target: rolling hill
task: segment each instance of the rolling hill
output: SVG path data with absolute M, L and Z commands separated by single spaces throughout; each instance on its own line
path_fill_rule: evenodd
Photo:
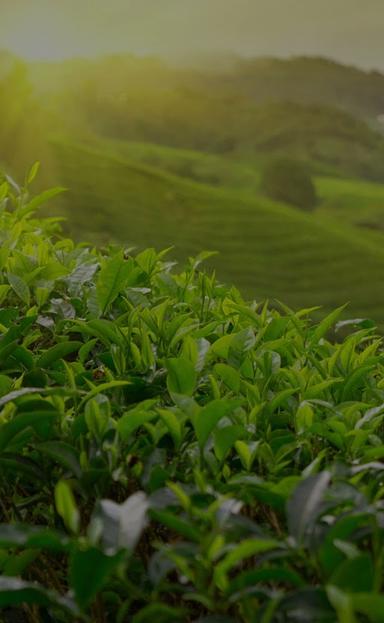
M 375 120 L 382 107 L 383 76 L 347 68 L 322 59 L 262 60 L 245 61 L 218 71 L 168 67 L 158 59 L 112 58 L 34 66 L 27 73 L 22 65 L 4 81 L 0 80 L 5 95 L 0 103 L 1 116 L 18 113 L 1 137 L 2 160 L 13 174 L 13 164 L 18 162 L 17 179 L 22 179 L 25 159 L 33 156 L 43 160 L 43 168 L 52 185 L 61 184 L 71 189 L 57 204 L 57 210 L 69 214 L 68 227 L 77 239 L 89 238 L 102 244 L 114 240 L 130 245 L 164 247 L 175 246 L 175 255 L 181 260 L 204 249 L 218 250 L 220 254 L 209 262 L 223 280 L 235 283 L 248 297 L 261 299 L 268 295 L 285 300 L 294 307 L 321 305 L 327 310 L 350 300 L 352 315 L 369 316 L 383 324 L 382 276 L 384 272 L 383 229 L 383 186 L 361 180 L 384 181 L 384 139 Z M 321 203 L 313 216 L 267 200 L 259 192 L 260 169 L 267 160 L 282 153 L 306 161 L 315 177 Z M 312 90 L 312 82 L 323 86 L 321 95 Z M 50 138 L 61 128 L 62 138 Z
M 273 59 L 242 60 L 224 71 L 219 66 L 216 71 L 191 69 L 187 67 L 171 67 L 158 59 L 116 56 L 95 60 L 74 60 L 61 63 L 31 65 L 29 76 L 37 97 L 44 107 L 57 114 L 57 126 L 63 125 L 76 136 L 95 134 L 101 138 L 154 143 L 159 145 L 239 158 L 250 157 L 257 158 L 285 154 L 306 159 L 317 172 L 333 176 L 349 176 L 384 182 L 384 125 L 377 120 L 384 111 L 384 78 L 381 74 L 365 72 L 322 59 L 310 58 L 285 60 Z
M 328 178 L 324 177 L 317 179 L 317 185 L 318 191 L 321 201 L 319 208 L 319 212 L 327 215 L 338 220 L 342 223 L 352 224 L 382 235 L 384 231 L 384 185 L 380 184 L 372 183 L 361 180 Z M 380 239 L 384 242 L 384 238 Z
M 284 59 L 272 57 L 243 58 L 235 57 L 228 59 L 218 57 L 195 64 L 185 61 L 174 66 L 157 57 L 137 57 L 128 54 L 111 56 L 93 60 L 74 59 L 53 63 L 36 62 L 30 65 L 30 75 L 39 92 L 45 94 L 83 84 L 85 75 L 88 83 L 96 79 L 100 85 L 108 86 L 112 93 L 120 83 L 120 91 L 131 92 L 133 86 L 160 91 L 168 91 L 177 87 L 223 96 L 240 96 L 261 105 L 273 101 L 290 101 L 305 105 L 319 105 L 338 108 L 375 123 L 379 115 L 384 114 L 384 75 L 377 71 L 367 71 L 322 57 L 293 57 Z
M 274 203 L 260 196 L 254 198 L 230 189 L 218 188 L 185 180 L 117 156 L 84 146 L 56 140 L 53 145 L 57 156 L 62 183 L 71 189 L 63 199 L 60 208 L 68 213 L 70 230 L 77 237 L 106 242 L 111 238 L 129 245 L 165 247 L 175 245 L 173 255 L 182 260 L 205 249 L 219 251 L 219 255 L 209 262 L 221 279 L 235 283 L 249 297 L 259 299 L 269 296 L 284 300 L 293 307 L 320 305 L 327 310 L 351 300 L 349 314 L 372 318 L 383 324 L 384 294 L 383 282 L 384 268 L 384 251 L 379 243 L 358 230 L 321 215 L 308 215 L 287 206 Z
M 92 144 L 105 152 L 122 157 L 126 159 L 154 167 L 180 177 L 217 187 L 225 187 L 254 198 L 260 191 L 260 174 L 265 161 L 261 156 L 241 159 L 226 157 L 189 150 L 184 150 L 160 146 L 155 144 L 120 141 L 110 141 L 94 139 Z M 384 185 L 354 178 L 329 177 L 320 167 L 314 167 L 315 181 L 319 203 L 316 209 L 317 213 L 337 220 L 341 223 L 365 228 L 365 234 L 376 239 L 379 243 L 383 243 L 382 233 L 384 232 Z

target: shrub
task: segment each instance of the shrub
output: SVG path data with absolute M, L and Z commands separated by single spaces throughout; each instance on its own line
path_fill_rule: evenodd
M 303 210 L 313 210 L 317 202 L 315 186 L 305 165 L 298 161 L 286 158 L 279 158 L 268 163 L 263 172 L 261 186 L 264 193 L 272 199 L 290 204 Z
M 148 249 L 135 255 L 113 246 L 101 251 L 62 238 L 56 220 L 35 218 L 32 211 L 52 192 L 30 200 L 24 188 L 20 194 L 0 186 L 1 277 L 0 342 L 0 605 L 4 620 L 13 621 L 24 612 L 26 621 L 158 622 L 179 621 L 272 622 L 381 621 L 384 608 L 382 563 L 384 555 L 383 478 L 384 358 L 381 341 L 369 320 L 339 321 L 341 308 L 314 325 L 308 318 L 309 311 L 295 312 L 281 305 L 279 311 L 260 303 L 245 303 L 236 288 L 223 286 L 200 268 L 204 253 L 176 274 L 164 254 Z M 354 329 L 339 343 L 330 342 L 326 335 L 333 326 Z

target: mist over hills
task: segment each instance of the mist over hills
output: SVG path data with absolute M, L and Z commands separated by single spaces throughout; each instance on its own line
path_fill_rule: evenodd
M 284 58 L 290 55 L 327 56 L 362 67 L 383 69 L 382 38 L 382 26 L 384 18 L 384 6 L 382 0 L 318 0 L 108 0 L 54 2 L 49 0 L 1 0 L 0 40 L 4 46 L 28 59 L 61 59 L 75 56 L 92 57 L 97 55 L 124 54 L 129 51 L 138 55 L 154 55 L 174 61 L 181 58 L 185 60 L 199 55 L 220 57 L 231 52 L 249 58 L 270 55 Z
M 176 148 L 193 150 L 260 162 L 274 155 L 286 154 L 306 161 L 313 172 L 336 176 L 356 177 L 374 181 L 384 181 L 384 75 L 376 71 L 365 71 L 322 58 L 296 57 L 290 59 L 264 58 L 246 59 L 223 57 L 223 63 L 206 63 L 202 66 L 172 65 L 159 58 L 128 55 L 115 55 L 92 59 L 74 59 L 55 62 L 36 62 L 27 64 L 5 51 L 0 54 L 0 89 L 3 94 L 2 110 L 3 122 L 0 127 L 3 149 L 1 160 L 19 174 L 31 158 L 33 149 L 37 157 L 54 164 L 54 155 L 49 155 L 49 136 L 62 132 L 75 136 L 77 140 L 88 141 L 94 136 L 125 141 L 145 142 Z M 32 117 L 35 122 L 31 125 L 27 119 Z
M 377 70 L 366 70 L 350 65 L 346 65 L 326 57 L 295 56 L 287 58 L 267 57 L 244 58 L 238 55 L 208 55 L 196 56 L 195 63 L 181 57 L 178 62 L 168 62 L 157 56 L 137 56 L 130 54 L 115 54 L 93 59 L 79 58 L 53 62 L 35 62 L 29 64 L 33 77 L 37 77 L 40 71 L 44 79 L 50 77 L 51 87 L 57 84 L 54 79 L 73 72 L 78 74 L 86 70 L 91 72 L 98 68 L 102 71 L 114 64 L 116 70 L 125 72 L 126 78 L 134 77 L 143 80 L 150 75 L 163 79 L 167 76 L 174 84 L 208 88 L 219 93 L 230 93 L 236 91 L 259 102 L 280 98 L 306 103 L 323 103 L 340 107 L 369 116 L 374 116 L 384 112 L 384 74 Z
M 347 66 L 327 58 L 305 57 L 297 57 L 289 59 L 269 58 L 240 59 L 230 68 L 209 81 L 213 91 L 236 91 L 258 102 L 264 102 L 271 99 L 285 99 L 305 104 L 321 104 L 335 106 L 363 116 L 370 119 L 384 113 L 384 75 L 378 71 L 365 71 L 352 66 Z
M 203 66 L 171 65 L 158 58 L 148 57 L 139 58 L 132 55 L 114 55 L 98 59 L 76 59 L 53 63 L 33 63 L 28 67 L 29 76 L 38 97 L 79 134 L 94 133 L 108 138 L 155 143 L 167 146 L 242 157 L 266 158 L 273 154 L 288 153 L 292 156 L 307 160 L 314 171 L 337 175 L 355 176 L 377 181 L 384 180 L 384 124 L 380 121 L 384 106 L 384 76 L 378 72 L 369 72 L 321 58 L 298 57 L 287 60 L 268 58 L 248 59 L 224 58 L 222 64 L 207 63 Z
M 371 120 L 384 113 L 384 74 L 376 70 L 368 71 L 342 64 L 331 59 L 320 57 L 293 57 L 285 59 L 272 57 L 244 58 L 237 56 L 207 56 L 193 63 L 170 63 L 155 57 L 139 57 L 131 55 L 112 55 L 99 59 L 75 59 L 52 63 L 37 62 L 30 65 L 32 79 L 42 88 L 55 89 L 59 79 L 69 80 L 86 71 L 91 74 L 97 70 L 102 76 L 114 63 L 114 70 L 124 73 L 127 81 L 133 78 L 144 84 L 155 79 L 158 87 L 166 88 L 170 86 L 189 87 L 193 89 L 202 89 L 220 96 L 237 95 L 247 97 L 258 103 L 263 103 L 273 100 L 288 100 L 303 104 L 318 104 L 338 107 Z M 128 85 L 123 81 L 119 86 L 126 89 Z

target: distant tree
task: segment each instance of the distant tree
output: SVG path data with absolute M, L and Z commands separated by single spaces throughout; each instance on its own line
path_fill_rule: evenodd
M 262 174 L 261 187 L 264 193 L 272 199 L 290 204 L 303 210 L 311 211 L 316 207 L 317 200 L 315 187 L 312 178 L 305 165 L 299 161 L 287 158 L 279 158 L 271 161 L 267 164 Z

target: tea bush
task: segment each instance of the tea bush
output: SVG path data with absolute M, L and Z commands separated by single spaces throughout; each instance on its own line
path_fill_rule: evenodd
M 246 303 L 234 287 L 227 287 L 199 268 L 207 253 L 190 260 L 184 269 L 176 273 L 167 253 L 148 249 L 140 253 L 111 245 L 100 250 L 62 238 L 57 218 L 36 219 L 35 208 L 61 190 L 57 188 L 31 199 L 27 190 L 7 181 L 0 188 L 0 464 L 1 468 L 0 601 L 2 621 L 182 622 L 221 623 L 354 622 L 384 620 L 383 572 L 384 550 L 383 468 L 384 358 L 381 339 L 370 320 L 341 320 L 339 308 L 316 324 L 310 322 L 311 309 L 293 311 L 282 304 Z M 37 171 L 35 166 L 26 180 L 29 185 Z

